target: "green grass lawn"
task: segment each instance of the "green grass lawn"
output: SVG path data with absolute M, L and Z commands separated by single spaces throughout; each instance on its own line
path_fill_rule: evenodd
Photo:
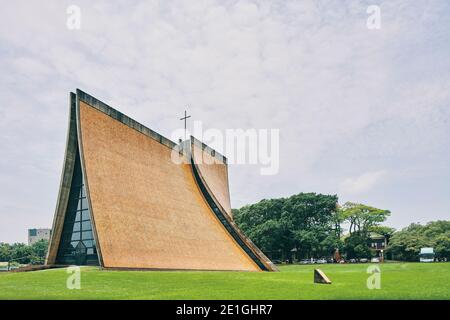
M 319 266 L 280 266 L 280 272 L 271 273 L 265 272 L 258 273 L 246 272 L 194 272 L 162 271 L 104 271 L 90 267 L 83 267 L 81 274 L 81 290 L 70 290 L 66 288 L 67 273 L 65 268 L 21 273 L 0 273 L 0 299 L 450 299 L 450 263 L 421 264 L 417 263 L 388 263 L 381 265 L 381 289 L 369 290 L 366 285 L 367 278 L 371 275 L 366 272 L 369 264 L 339 265 L 321 265 L 320 268 L 333 280 L 331 285 L 313 284 L 313 269 Z

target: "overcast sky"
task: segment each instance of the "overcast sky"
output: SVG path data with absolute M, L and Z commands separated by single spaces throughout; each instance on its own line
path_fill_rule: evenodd
M 3 2 L 0 24 L 0 242 L 26 242 L 28 227 L 51 227 L 56 202 L 66 139 L 69 92 L 80 88 L 167 137 L 183 124 L 179 120 L 187 105 L 193 120 L 201 120 L 204 128 L 280 129 L 280 170 L 277 175 L 262 176 L 258 165 L 234 165 L 229 168 L 232 206 L 237 207 L 266 198 L 287 196 L 301 192 L 315 192 L 338 195 L 341 203 L 348 201 L 360 202 L 393 211 L 387 223 L 399 229 L 411 223 L 450 218 L 450 1 L 226 1 L 120 1 L 114 6 L 111 1 L 16 1 Z M 381 30 L 368 30 L 366 8 L 373 3 L 381 7 Z M 68 6 L 74 4 L 81 8 L 81 30 L 69 30 L 66 25 Z

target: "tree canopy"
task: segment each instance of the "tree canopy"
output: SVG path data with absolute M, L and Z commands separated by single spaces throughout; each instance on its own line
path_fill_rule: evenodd
M 338 199 L 336 195 L 326 195 L 311 193 L 301 193 L 287 198 L 264 200 L 252 205 L 248 205 L 233 211 L 235 221 L 239 226 L 264 252 L 273 254 L 277 252 L 281 254 L 280 258 L 288 258 L 292 249 L 296 250 L 304 257 L 331 255 L 339 244 L 339 236 L 335 230 L 335 216 L 337 212 L 337 203 Z
M 21 243 L 8 244 L 6 243 L 0 243 L 0 261 L 14 261 L 25 264 L 29 263 L 36 264 L 41 264 L 44 262 L 47 251 L 48 245 L 48 240 L 40 240 L 32 245 L 28 245 Z
M 377 208 L 362 204 L 347 202 L 339 210 L 343 221 L 348 221 L 350 226 L 349 231 L 350 234 L 355 233 L 367 234 L 373 228 L 377 226 L 381 223 L 385 221 L 388 216 L 390 216 L 390 211 Z
M 433 247 L 437 258 L 445 258 L 450 259 L 450 221 L 434 221 L 423 225 L 414 223 L 392 235 L 387 251 L 395 260 L 417 261 L 421 248 L 426 247 Z
M 404 254 L 398 254 L 398 258 L 417 260 L 418 252 L 427 242 L 443 255 L 447 254 L 449 238 L 443 231 L 443 222 L 438 223 L 440 229 L 436 226 L 423 230 L 421 226 L 413 225 L 407 236 L 403 231 L 399 234 L 392 228 L 381 224 L 390 216 L 390 211 L 359 203 L 348 202 L 339 207 L 337 196 L 312 193 L 301 193 L 287 198 L 271 199 L 265 199 L 255 204 L 233 210 L 235 220 L 239 227 L 267 254 L 273 258 L 280 259 L 289 259 L 293 251 L 298 259 L 307 258 L 331 257 L 337 248 L 347 259 L 356 258 L 369 258 L 377 253 L 371 247 L 371 235 L 375 233 L 383 236 L 389 241 L 392 237 L 393 241 L 391 252 L 402 251 Z M 343 235 L 344 227 L 348 227 L 348 233 Z M 414 234 L 413 238 L 409 233 Z

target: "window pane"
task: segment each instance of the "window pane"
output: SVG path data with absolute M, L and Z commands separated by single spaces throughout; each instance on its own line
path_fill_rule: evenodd
M 69 205 L 68 207 L 69 211 L 76 211 L 78 202 L 77 198 L 74 198 L 69 200 Z
M 72 241 L 77 240 L 81 240 L 80 237 L 80 232 L 74 232 L 72 235 L 71 239 Z
M 82 224 L 82 231 L 85 231 L 92 230 L 91 224 L 89 220 L 87 221 L 83 221 Z
M 87 200 L 86 198 L 83 198 L 81 199 L 82 203 L 82 208 L 84 209 L 88 209 L 88 205 Z
M 74 233 L 73 232 L 73 228 L 74 224 L 75 223 L 66 221 L 66 224 L 64 226 L 65 230 L 63 232 L 64 235 L 69 235 L 70 238 L 70 234 Z
M 75 221 L 75 212 L 68 212 L 66 215 L 65 219 L 65 223 L 73 224 Z
M 86 232 L 82 232 L 82 237 L 83 241 L 85 239 L 91 239 L 93 238 L 92 231 L 84 231 Z
M 69 223 L 67 223 L 64 227 L 65 229 L 63 231 L 63 236 L 66 237 L 70 238 L 70 237 L 73 232 L 73 224 Z
M 90 220 L 90 215 L 88 210 L 83 210 L 82 213 L 82 218 L 83 222 L 85 220 Z
M 77 213 L 76 211 L 76 216 L 75 221 L 77 222 L 81 221 L 81 213 L 79 210 Z
M 80 231 L 81 225 L 81 223 L 79 222 L 75 223 L 74 222 L 73 231 L 75 232 Z
M 88 248 L 92 248 L 94 243 L 93 244 L 93 240 L 83 240 L 84 245 Z

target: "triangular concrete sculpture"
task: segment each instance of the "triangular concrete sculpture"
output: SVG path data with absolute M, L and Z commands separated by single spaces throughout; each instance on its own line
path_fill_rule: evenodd
M 319 269 L 314 269 L 314 283 L 326 284 L 330 284 L 332 283 L 328 277 L 326 276 L 324 272 Z
M 87 264 L 116 269 L 151 269 L 273 271 L 277 270 L 270 260 L 239 230 L 232 219 L 228 185 L 227 159 L 193 137 L 186 141 L 177 144 L 82 91 L 78 90 L 70 95 L 70 116 L 65 158 L 57 205 L 46 263 L 52 265 Z M 181 163 L 173 162 L 174 149 L 185 161 Z M 202 162 L 205 157 L 208 161 Z

